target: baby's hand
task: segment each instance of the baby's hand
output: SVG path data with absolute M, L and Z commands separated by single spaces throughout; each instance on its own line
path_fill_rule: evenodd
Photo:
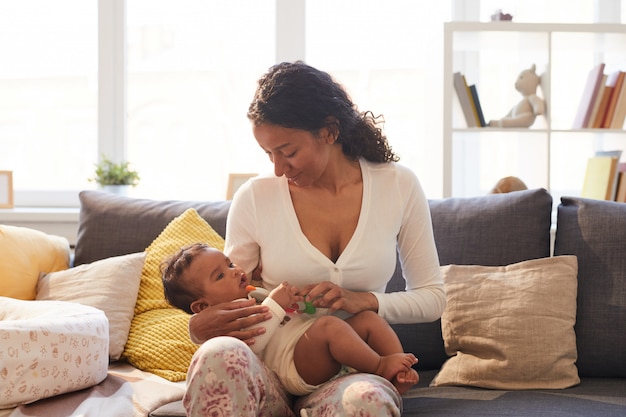
M 298 289 L 294 286 L 286 282 L 284 282 L 270 292 L 269 297 L 279 304 L 284 309 L 290 308 L 299 301 L 303 301 L 303 297 L 298 295 L 297 296 Z

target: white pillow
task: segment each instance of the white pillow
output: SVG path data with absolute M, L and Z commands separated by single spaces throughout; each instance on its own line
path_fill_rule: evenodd
M 560 389 L 576 385 L 580 381 L 576 365 L 577 352 L 574 328 L 576 317 L 577 275 L 578 268 L 576 256 L 569 255 L 525 261 L 507 266 L 450 265 L 442 267 L 447 300 L 447 305 L 442 316 L 442 333 L 447 354 L 451 355 L 432 382 L 430 386 L 465 385 L 496 389 Z
M 129 332 L 140 283 L 142 270 L 145 258 L 145 251 L 106 259 L 60 271 L 41 275 L 37 288 L 36 300 L 55 300 L 76 302 L 94 307 L 103 311 L 108 319 L 110 336 L 109 356 L 111 360 L 118 360 L 122 354 Z

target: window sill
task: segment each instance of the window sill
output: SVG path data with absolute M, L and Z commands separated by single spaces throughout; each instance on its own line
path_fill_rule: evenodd
M 45 233 L 66 237 L 71 245 L 75 245 L 78 228 L 79 216 L 79 208 L 16 207 L 8 209 L 0 209 L 0 224 L 23 227 L 39 230 Z
M 79 208 L 59 208 L 37 207 L 14 207 L 16 208 L 4 209 L 0 209 L 0 222 L 4 223 L 8 221 L 26 221 L 77 222 L 79 215 Z

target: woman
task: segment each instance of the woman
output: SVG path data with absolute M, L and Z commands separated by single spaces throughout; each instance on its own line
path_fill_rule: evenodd
M 359 112 L 343 88 L 326 73 L 300 62 L 278 64 L 260 79 L 248 114 L 257 143 L 274 164 L 274 175 L 257 177 L 240 188 L 230 208 L 227 225 L 225 253 L 247 272 L 261 271 L 265 287 L 272 288 L 287 280 L 318 307 L 345 316 L 363 311 L 374 311 L 391 323 L 431 322 L 440 317 L 446 302 L 432 230 L 429 208 L 421 186 L 412 171 L 395 163 L 398 159 L 388 145 L 375 117 L 370 112 Z M 274 376 L 248 347 L 259 333 L 242 329 L 267 319 L 269 313 L 247 301 L 214 306 L 194 316 L 190 322 L 190 332 L 195 342 L 203 342 L 190 366 L 184 404 L 190 416 L 209 415 L 213 409 L 226 414 L 246 416 L 294 415 L 289 398 Z M 313 393 L 296 401 L 295 410 L 301 415 L 318 416 L 381 415 L 400 416 L 402 404 L 400 395 L 388 381 L 373 375 L 352 373 L 325 383 Z M 385 294 L 385 288 L 395 269 L 397 252 L 400 258 L 408 291 Z

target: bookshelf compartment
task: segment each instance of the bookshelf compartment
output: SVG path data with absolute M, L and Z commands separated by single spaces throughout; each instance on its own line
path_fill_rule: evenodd
M 504 177 L 513 175 L 523 179 L 530 188 L 546 187 L 549 177 L 547 155 L 546 150 L 548 143 L 545 133 L 539 132 L 531 133 L 515 131 L 499 131 L 487 129 L 483 131 L 464 132 L 455 135 L 453 141 L 453 195 L 485 195 L 491 190 L 498 180 Z
M 626 71 L 626 25 L 614 24 L 535 24 L 504 22 L 454 22 L 445 24 L 444 51 L 444 196 L 463 197 L 487 193 L 499 178 L 511 175 L 519 176 L 531 188 L 544 187 L 552 193 L 557 204 L 562 195 L 580 195 L 587 159 L 599 150 L 624 150 L 622 160 L 626 152 L 626 132 L 618 129 L 572 129 L 590 69 L 603 61 L 606 75 L 616 70 Z M 478 90 L 482 111 L 487 122 L 503 117 L 523 96 L 513 88 L 519 72 L 536 64 L 536 72 L 543 78 L 537 93 L 546 102 L 547 114 L 538 117 L 530 128 L 512 129 L 484 127 L 468 128 L 451 81 L 455 72 L 461 72 L 465 77 L 468 85 L 475 84 Z
M 617 70 L 626 70 L 626 33 L 587 33 L 555 32 L 552 37 L 551 71 L 553 75 L 551 81 L 551 108 L 550 117 L 551 129 L 556 130 L 571 129 L 578 109 L 589 71 L 599 63 L 605 63 L 604 73 L 608 74 Z
M 535 63 L 538 75 L 546 72 L 548 63 L 548 52 L 545 46 L 548 41 L 547 35 L 543 33 L 524 33 L 495 31 L 474 33 L 470 32 L 462 32 L 454 33 L 454 50 L 452 56 L 452 64 L 453 72 L 460 72 L 465 75 L 468 84 L 475 84 L 478 90 L 481 104 L 486 120 L 501 118 L 518 102 L 522 99 L 521 94 L 515 90 L 514 84 L 520 72 Z M 456 115 L 460 109 L 455 109 L 454 128 L 461 128 L 467 126 L 464 120 Z M 537 91 L 541 97 L 543 91 Z M 461 44 L 457 46 L 457 39 Z

